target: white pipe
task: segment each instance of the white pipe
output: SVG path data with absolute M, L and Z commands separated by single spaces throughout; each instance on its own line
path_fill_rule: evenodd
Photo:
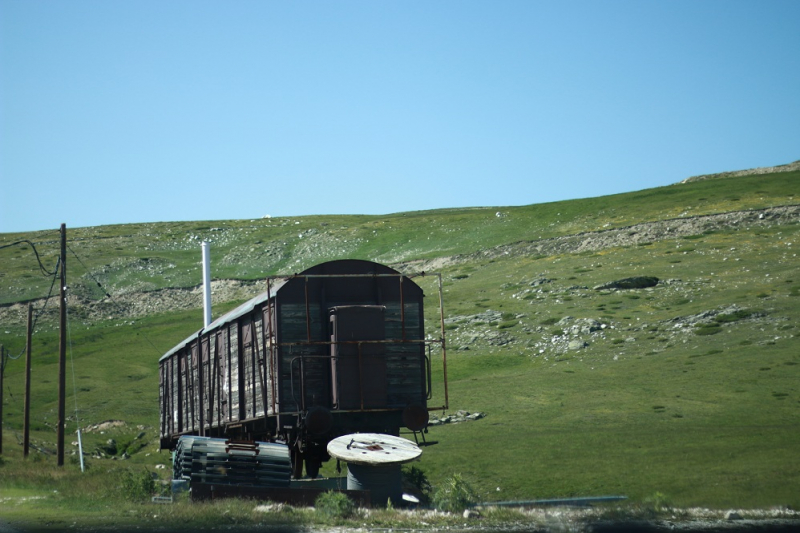
M 203 279 L 203 292 L 204 314 L 204 327 L 206 327 L 212 322 L 211 303 L 211 291 L 210 280 L 211 276 L 210 271 L 210 259 L 209 242 L 203 241 L 201 245 L 202 251 Z
M 81 473 L 85 472 L 85 467 L 84 462 L 82 442 L 81 433 L 80 429 L 77 430 L 78 444 L 80 461 Z

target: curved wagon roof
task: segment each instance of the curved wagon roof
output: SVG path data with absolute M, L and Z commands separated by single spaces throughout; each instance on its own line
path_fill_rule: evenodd
M 330 261 L 318 264 L 307 269 L 298 274 L 283 276 L 272 276 L 267 279 L 272 280 L 269 290 L 264 292 L 245 302 L 211 322 L 208 326 L 199 329 L 164 354 L 158 361 L 161 361 L 168 358 L 204 333 L 213 331 L 234 320 L 253 311 L 257 306 L 276 296 L 282 288 L 295 279 L 304 277 L 349 276 L 362 276 L 372 274 L 376 276 L 404 276 L 400 272 L 382 264 L 366 260 L 350 259 Z

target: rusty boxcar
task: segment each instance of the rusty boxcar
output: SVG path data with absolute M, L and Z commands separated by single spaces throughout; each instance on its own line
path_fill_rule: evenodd
M 293 476 L 301 477 L 304 464 L 307 474 L 315 478 L 322 462 L 328 460 L 326 444 L 339 435 L 358 432 L 373 432 L 397 435 L 403 426 L 415 432 L 426 430 L 429 410 L 447 408 L 446 369 L 441 279 L 438 275 L 440 317 L 435 334 L 425 338 L 422 288 L 411 279 L 426 274 L 404 275 L 389 267 L 363 260 L 338 260 L 319 264 L 295 275 L 268 278 L 267 290 L 204 327 L 167 352 L 160 360 L 160 432 L 162 448 L 172 448 L 181 434 L 286 443 L 291 452 Z M 443 405 L 429 406 L 431 395 L 432 348 L 440 358 L 445 381 Z

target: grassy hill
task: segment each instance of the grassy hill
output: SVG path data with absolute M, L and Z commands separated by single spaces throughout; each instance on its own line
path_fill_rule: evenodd
M 76 404 L 86 450 L 93 451 L 115 438 L 119 457 L 127 450 L 131 459 L 89 458 L 90 472 L 169 462 L 168 454 L 157 451 L 158 393 L 157 359 L 201 325 L 202 310 L 169 308 L 167 291 L 190 291 L 200 284 L 200 241 L 212 242 L 213 278 L 250 282 L 271 274 L 297 272 L 318 262 L 341 258 L 366 258 L 404 269 L 438 270 L 445 278 L 450 409 L 486 413 L 481 420 L 433 427 L 428 437 L 440 443 L 426 449 L 418 465 L 435 485 L 457 471 L 475 487 L 484 501 L 623 494 L 640 503 L 656 496 L 682 506 L 741 507 L 800 506 L 800 454 L 796 453 L 800 426 L 800 262 L 795 255 L 800 244 L 800 171 L 701 180 L 624 194 L 528 206 L 438 210 L 375 216 L 322 216 L 68 228 L 70 301 L 69 406 Z M 29 245 L 0 248 L 0 342 L 15 358 L 24 348 L 24 301 L 41 310 L 53 280 L 41 274 Z M 52 312 L 43 313 L 33 341 L 33 440 L 43 452 L 55 449 L 57 335 Z M 37 495 L 54 479 L 26 478 L 18 443 L 22 425 L 24 362 L 10 359 L 5 374 L 3 452 L 0 487 Z M 0 247 L 25 239 L 34 242 L 44 264 L 52 269 L 58 249 L 58 231 L 0 235 Z M 603 284 L 634 276 L 657 277 L 660 283 L 646 289 L 615 289 Z M 238 303 L 215 301 L 215 316 Z M 107 420 L 125 421 L 118 427 L 96 427 Z M 132 298 L 145 299 L 151 307 L 128 305 Z M 36 452 L 42 462 L 55 462 L 52 457 Z

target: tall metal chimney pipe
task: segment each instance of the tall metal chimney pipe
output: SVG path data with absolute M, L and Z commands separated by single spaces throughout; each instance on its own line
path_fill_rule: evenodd
M 210 284 L 211 280 L 210 265 L 210 244 L 204 240 L 201 245 L 202 253 L 203 277 L 203 293 L 204 315 L 204 327 L 206 327 L 212 322 L 211 301 L 211 288 Z

